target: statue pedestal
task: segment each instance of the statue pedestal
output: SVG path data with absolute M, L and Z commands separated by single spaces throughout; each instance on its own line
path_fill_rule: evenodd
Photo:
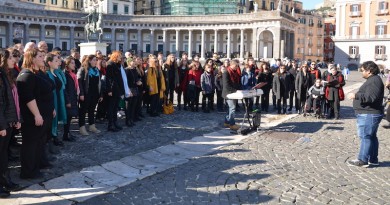
M 95 55 L 97 50 L 100 50 L 103 55 L 107 55 L 107 45 L 106 43 L 90 42 L 88 43 L 81 43 L 79 44 L 80 48 L 80 54 L 81 58 L 85 55 L 91 55 L 91 54 Z

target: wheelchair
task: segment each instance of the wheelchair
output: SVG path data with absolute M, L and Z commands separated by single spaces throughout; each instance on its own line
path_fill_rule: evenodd
M 325 96 L 322 95 L 315 98 L 314 97 L 310 95 L 311 96 L 307 96 L 307 97 L 304 108 L 304 112 L 303 116 L 305 117 L 311 115 L 318 119 L 323 118 L 324 118 L 325 114 L 324 116 L 323 110 L 325 106 Z

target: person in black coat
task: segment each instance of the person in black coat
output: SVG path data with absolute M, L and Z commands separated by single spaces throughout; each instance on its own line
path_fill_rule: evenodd
M 0 52 L 0 198 L 5 198 L 9 196 L 11 191 L 15 191 L 21 187 L 11 181 L 8 168 L 8 146 L 11 135 L 14 127 L 20 129 L 20 124 L 15 102 L 13 95 L 11 86 L 16 86 L 9 83 L 13 80 L 7 74 L 7 70 L 12 69 L 15 63 L 14 58 L 9 50 L 5 50 L 4 52 Z
M 107 63 L 106 76 L 106 91 L 108 96 L 107 101 L 108 99 L 108 111 L 107 109 L 108 126 L 107 130 L 110 131 L 117 132 L 123 128 L 117 124 L 117 118 L 118 106 L 120 99 L 125 97 L 125 88 L 122 76 L 122 72 L 121 69 L 123 69 L 121 63 L 122 59 L 122 55 L 120 51 L 115 51 L 111 54 L 110 59 Z
M 263 90 L 263 95 L 261 95 L 261 111 L 263 111 L 268 112 L 269 108 L 269 100 L 270 90 L 272 89 L 273 75 L 267 63 L 263 62 L 260 65 L 260 70 L 258 74 L 257 80 L 257 84 L 256 88 L 259 88 Z
M 304 63 L 301 67 L 296 77 L 295 84 L 295 89 L 297 93 L 298 103 L 298 113 L 299 115 L 302 111 L 303 113 L 305 103 L 307 98 L 307 92 L 310 87 L 311 83 L 312 85 L 311 78 L 312 80 L 311 75 L 308 70 L 308 67 L 306 63 Z
M 74 72 L 76 68 L 75 59 L 70 56 L 65 59 L 65 72 L 66 82 L 65 92 L 64 92 L 67 115 L 67 122 L 64 126 L 63 140 L 66 141 L 75 141 L 75 137 L 74 136 L 70 134 L 70 125 L 72 117 L 76 117 L 78 114 L 78 94 L 79 90 L 77 77 Z
M 278 70 L 275 74 L 273 80 L 273 84 L 272 88 L 275 94 L 277 101 L 277 106 L 278 114 L 281 114 L 281 108 L 282 110 L 281 102 L 283 102 L 283 114 L 286 114 L 287 104 L 287 98 L 288 100 L 290 90 L 292 89 L 293 83 L 291 75 L 288 71 L 287 73 L 286 67 L 283 65 L 281 65 Z
M 42 173 L 40 171 L 43 151 L 43 146 L 47 140 L 48 126 L 50 129 L 51 120 L 55 114 L 54 108 L 53 97 L 54 83 L 38 75 L 39 68 L 44 67 L 44 59 L 45 53 L 36 49 L 29 49 L 24 56 L 23 69 L 17 78 L 17 87 L 19 95 L 19 102 L 21 115 L 23 119 L 22 128 L 22 139 L 23 141 L 21 149 L 21 170 L 20 177 L 23 179 L 38 178 L 42 177 Z
M 222 96 L 225 100 L 226 98 L 226 104 L 227 102 L 229 108 L 228 113 L 225 118 L 225 122 L 223 126 L 228 127 L 232 130 L 238 130 L 239 128 L 240 127 L 235 124 L 235 113 L 237 100 L 234 100 L 227 98 L 227 95 L 236 92 L 236 91 L 241 89 L 241 72 L 238 66 L 238 62 L 236 60 L 232 60 L 229 67 L 223 72 L 222 77 Z
M 295 108 L 297 112 L 299 108 L 298 103 L 299 105 L 299 103 L 296 90 L 295 89 L 295 84 L 290 91 L 289 96 L 289 107 L 288 111 L 292 111 L 293 105 L 294 104 L 295 104 Z M 294 82 L 295 82 L 297 74 L 299 73 L 299 71 L 297 63 L 294 61 L 292 61 L 290 67 L 289 65 L 288 71 L 291 75 L 293 83 Z
M 137 83 L 138 79 L 138 75 L 137 68 L 136 68 L 134 60 L 129 58 L 126 63 L 128 67 L 125 69 L 129 90 L 130 88 L 130 96 L 125 98 L 126 102 L 126 126 L 130 127 L 134 125 L 135 115 L 135 111 L 137 102 L 138 90 Z

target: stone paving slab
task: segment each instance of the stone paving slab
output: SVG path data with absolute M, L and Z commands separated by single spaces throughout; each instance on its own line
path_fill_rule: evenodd
M 80 173 L 90 179 L 96 182 L 108 185 L 109 186 L 117 186 L 121 184 L 122 184 L 125 179 L 125 178 L 116 174 L 105 169 L 101 166 L 95 166 L 91 167 L 88 167 L 81 170 Z
M 183 164 L 189 161 L 188 159 L 182 158 L 177 156 L 167 155 L 163 153 L 161 153 L 155 150 L 150 150 L 145 152 L 137 154 L 137 155 L 142 157 L 148 160 L 163 164 L 178 165 Z
M 103 168 L 109 171 L 118 175 L 126 178 L 126 183 L 130 183 L 136 180 L 137 180 L 137 178 L 140 174 L 140 170 L 129 166 L 120 161 L 113 161 L 101 165 Z
M 53 179 L 43 183 L 44 189 L 46 189 L 51 193 L 55 194 L 61 198 L 79 202 L 84 201 L 95 196 L 106 193 L 115 189 L 117 187 L 109 186 L 110 185 L 100 183 L 92 179 L 87 177 L 79 172 L 71 172 L 73 173 L 68 173 L 63 176 Z
M 133 155 L 135 156 L 129 156 L 121 159 L 120 161 L 125 164 L 136 169 L 140 169 L 140 174 L 138 178 L 139 179 L 149 176 L 174 166 L 175 165 L 167 164 L 163 164 L 148 160 L 138 155 Z
M 177 145 L 169 145 L 161 147 L 160 147 L 156 149 L 156 151 L 169 156 L 185 159 L 189 159 L 203 155 L 203 153 L 190 150 L 183 148 Z
M 43 187 L 37 184 L 35 184 L 21 191 L 17 192 L 13 192 L 13 194 L 8 198 L 4 199 L 0 199 L 0 204 L 5 205 L 9 205 L 30 204 L 35 204 L 56 205 L 71 205 L 73 202 L 65 199 L 50 192 Z M 86 197 L 85 200 L 87 199 Z

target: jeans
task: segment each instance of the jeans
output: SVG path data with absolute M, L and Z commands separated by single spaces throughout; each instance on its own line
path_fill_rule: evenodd
M 235 118 L 234 120 L 236 107 L 237 100 L 226 100 L 226 102 L 228 105 L 228 112 L 225 118 L 225 123 L 226 123 L 230 125 L 235 125 Z
M 358 114 L 356 115 L 357 119 L 357 127 L 358 135 L 361 141 L 359 155 L 358 154 L 358 159 L 364 162 L 378 163 L 378 152 L 379 144 L 377 136 L 377 133 L 378 127 L 384 115 L 380 114 Z

